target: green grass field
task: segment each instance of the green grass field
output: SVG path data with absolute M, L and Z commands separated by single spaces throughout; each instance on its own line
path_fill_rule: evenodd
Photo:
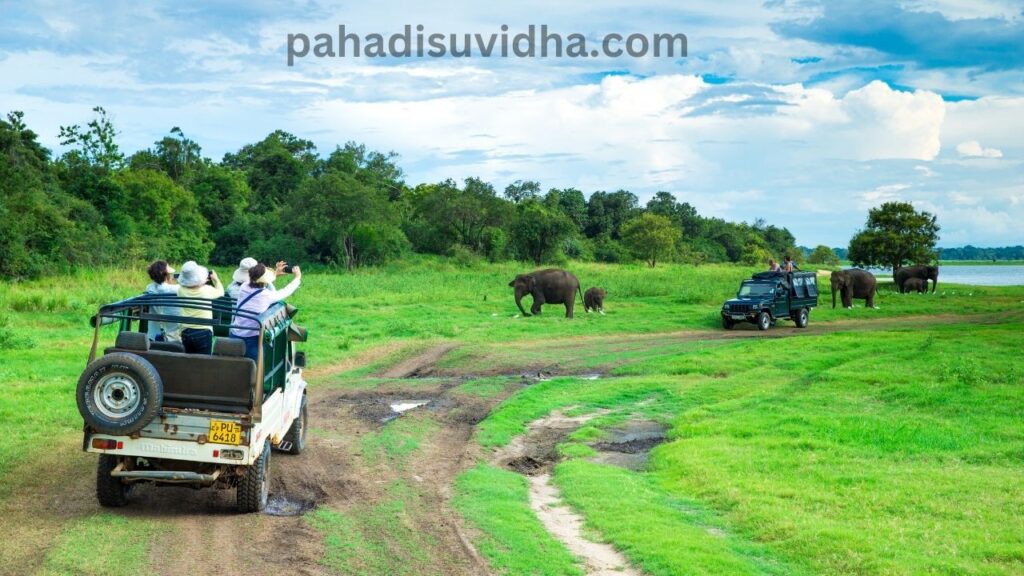
M 445 261 L 422 259 L 350 274 L 308 272 L 294 301 L 311 335 L 307 349 L 314 371 L 377 350 L 452 341 L 462 345 L 438 364 L 445 373 L 469 375 L 452 393 L 471 399 L 506 398 L 477 426 L 473 439 L 482 455 L 453 483 L 453 500 L 481 553 L 499 574 L 578 574 L 583 568 L 532 516 L 523 477 L 487 463 L 487 454 L 525 432 L 528 424 L 557 410 L 601 414 L 562 441 L 553 477 L 565 500 L 585 518 L 588 534 L 617 547 L 635 567 L 649 574 L 1024 574 L 1024 367 L 1024 287 L 991 288 L 946 285 L 943 295 L 899 295 L 882 286 L 877 310 L 832 308 L 826 281 L 809 332 L 794 338 L 719 339 L 718 308 L 751 270 L 729 267 L 571 265 L 583 285 L 608 289 L 607 316 L 586 315 L 578 305 L 576 320 L 564 320 L 561 306 L 547 306 L 540 318 L 519 318 L 507 282 L 525 267 L 509 263 L 462 268 Z M 82 425 L 74 403 L 75 383 L 87 357 L 91 334 L 86 320 L 98 304 L 131 295 L 146 284 L 143 271 L 105 270 L 0 287 L 0 435 L 0 499 L 10 510 L 56 443 L 76 450 Z M 324 508 L 306 518 L 324 540 L 322 566 L 335 574 L 387 573 L 392 560 L 404 566 L 391 572 L 417 574 L 422 549 L 433 544 L 411 529 L 407 517 L 428 513 L 414 486 L 394 482 L 386 486 L 387 501 L 345 511 Z M 160 520 L 122 517 L 116 512 L 68 519 L 46 552 L 42 573 L 115 574 L 114 561 L 143 566 Z M 665 423 L 669 438 L 652 451 L 646 470 L 635 471 L 594 462 L 590 444 L 630 418 Z M 399 419 L 354 443 L 367 465 L 401 470 L 439 428 L 433 419 Z M 310 383 L 315 388 L 371 390 L 394 383 L 369 374 L 395 359 L 384 353 L 369 368 L 360 364 Z M 515 373 L 521 367 L 552 367 L 567 374 L 522 388 Z M 82 533 L 131 537 L 116 552 L 92 546 Z M 571 376 L 591 372 L 604 374 L 595 381 Z

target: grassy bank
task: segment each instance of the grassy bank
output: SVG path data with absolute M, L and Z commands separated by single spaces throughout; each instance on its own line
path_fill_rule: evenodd
M 503 446 L 530 422 L 557 409 L 610 411 L 567 440 L 560 452 L 569 458 L 557 466 L 555 478 L 569 502 L 585 515 L 589 524 L 650 574 L 757 574 L 810 572 L 824 574 L 1015 574 L 1024 567 L 1024 495 L 1017 488 L 1024 479 L 1024 431 L 1019 424 L 1024 413 L 1024 365 L 1016 351 L 1024 345 L 1021 323 L 986 326 L 953 325 L 872 333 L 839 333 L 793 339 L 744 341 L 667 353 L 658 349 L 614 370 L 614 377 L 592 381 L 564 377 L 535 385 L 512 397 L 479 426 L 478 439 L 485 446 Z M 635 472 L 589 462 L 592 451 L 583 442 L 601 438 L 603 430 L 626 419 L 655 419 L 671 424 L 670 440 L 653 451 L 648 472 Z

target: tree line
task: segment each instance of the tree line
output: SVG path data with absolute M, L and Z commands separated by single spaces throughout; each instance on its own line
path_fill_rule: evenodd
M 761 222 L 737 223 L 699 215 L 693 206 L 661 191 L 644 205 L 628 190 L 584 192 L 573 188 L 543 190 L 538 182 L 519 179 L 500 192 L 479 178 L 408 185 L 394 153 L 377 152 L 351 141 L 322 156 L 312 142 L 279 130 L 216 161 L 203 156 L 201 146 L 176 127 L 149 148 L 127 155 L 118 147 L 117 130 L 102 107 L 88 123 L 61 127 L 59 137 L 66 151 L 57 157 L 41 145 L 18 111 L 0 121 L 0 217 L 7 225 L 0 229 L 0 274 L 7 277 L 30 277 L 70 267 L 162 259 L 178 262 L 191 259 L 229 266 L 250 255 L 263 260 L 356 267 L 381 264 L 411 252 L 447 255 L 462 259 L 523 260 L 539 264 L 573 259 L 614 263 L 641 260 L 653 266 L 662 261 L 764 263 L 769 258 L 802 257 L 789 230 Z

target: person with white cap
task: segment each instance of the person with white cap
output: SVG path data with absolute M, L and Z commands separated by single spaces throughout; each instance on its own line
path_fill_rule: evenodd
M 175 270 L 164 260 L 157 260 L 148 267 L 147 272 L 152 281 L 146 288 L 144 293 L 149 294 L 167 296 L 177 296 L 179 288 L 174 277 Z M 154 341 L 180 341 L 180 334 L 181 328 L 179 323 L 149 321 L 147 327 L 147 337 Z M 155 314 L 174 316 L 182 315 L 180 307 L 162 306 L 153 306 L 150 311 Z
M 182 297 L 192 298 L 215 299 L 224 296 L 224 288 L 215 271 L 209 270 L 193 261 L 183 263 L 178 279 L 179 286 L 178 295 Z M 212 326 L 208 325 L 182 323 L 181 341 L 185 348 L 186 353 L 197 354 L 208 354 L 212 353 L 213 335 Z M 212 320 L 212 310 L 187 307 L 183 307 L 181 316 L 195 318 Z
M 249 282 L 240 288 L 236 310 L 245 311 L 254 314 L 263 314 L 270 306 L 291 296 L 300 285 L 301 281 L 301 271 L 298 265 L 292 267 L 293 279 L 281 290 L 269 290 L 267 286 L 272 286 L 277 274 L 264 265 L 258 263 L 249 269 Z M 253 360 L 258 362 L 260 324 L 254 320 L 241 317 L 236 314 L 234 318 L 230 332 L 231 337 L 243 340 L 246 346 L 246 351 L 245 355 Z
M 246 257 L 241 260 L 238 267 L 232 274 L 232 281 L 227 288 L 227 292 L 230 297 L 237 300 L 239 292 L 242 286 L 250 281 L 248 272 L 254 266 L 258 264 L 257 260 L 251 257 Z M 276 276 L 282 274 L 287 263 L 283 261 L 280 261 L 276 264 L 275 271 Z M 276 289 L 272 283 L 265 288 L 273 292 Z

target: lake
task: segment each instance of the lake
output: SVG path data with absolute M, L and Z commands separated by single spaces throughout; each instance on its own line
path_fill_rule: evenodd
M 939 284 L 948 283 L 988 286 L 999 286 L 1024 285 L 1024 265 L 956 265 L 940 266 Z M 890 275 L 890 270 L 873 271 L 877 274 Z

